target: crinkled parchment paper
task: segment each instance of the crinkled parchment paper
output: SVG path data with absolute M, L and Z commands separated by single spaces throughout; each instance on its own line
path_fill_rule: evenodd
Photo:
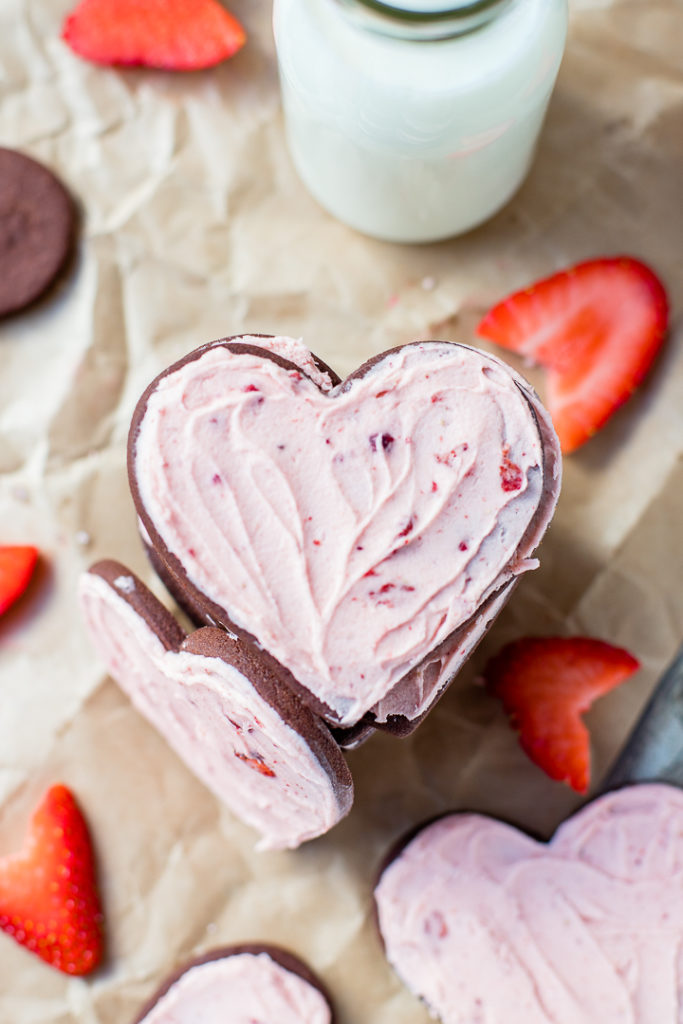
M 0 934 L 0 1023 L 5 1024 L 128 1024 L 147 995 L 179 960 L 220 943 L 261 939 L 283 943 L 309 960 L 333 990 L 343 1024 L 423 1024 L 427 1015 L 387 968 L 372 922 L 370 895 L 375 868 L 391 840 L 417 821 L 447 808 L 472 808 L 503 815 L 547 835 L 578 800 L 527 762 L 495 701 L 471 684 L 488 653 L 521 633 L 586 632 L 628 647 L 642 660 L 642 672 L 591 712 L 597 783 L 683 636 L 683 328 L 683 6 L 679 0 L 574 0 L 568 48 L 534 170 L 514 201 L 488 225 L 464 238 L 436 245 L 403 248 L 363 238 L 321 211 L 298 181 L 285 151 L 268 1 L 233 0 L 250 36 L 244 52 L 216 70 L 188 75 L 101 69 L 78 60 L 58 38 L 70 0 L 2 0 L 0 15 L 0 140 L 41 158 L 63 176 L 82 206 L 82 240 L 71 275 L 37 307 L 0 324 L 0 542 L 35 542 L 46 555 L 41 577 L 24 603 L 0 621 L 0 853 L 19 846 L 31 810 L 47 784 L 60 779 L 72 786 L 87 813 L 98 848 L 108 924 L 109 967 L 92 980 L 67 980 Z M 541 551 L 542 568 L 525 579 L 468 668 L 422 727 L 407 741 L 378 736 L 349 757 L 358 790 L 352 815 L 330 834 L 295 853 L 254 854 L 254 835 L 217 804 L 105 677 L 80 625 L 73 593 L 78 572 L 97 556 L 116 556 L 149 579 L 125 479 L 125 435 L 134 403 L 148 381 L 167 364 L 208 339 L 246 331 L 299 335 L 342 374 L 375 352 L 422 336 L 470 342 L 478 315 L 503 294 L 574 260 L 622 251 L 638 255 L 659 270 L 673 297 L 673 328 L 666 349 L 640 391 L 596 439 L 567 461 L 559 511 Z

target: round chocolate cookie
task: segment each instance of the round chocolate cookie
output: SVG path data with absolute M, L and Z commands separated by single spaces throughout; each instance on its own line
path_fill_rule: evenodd
M 14 150 L 0 147 L 0 317 L 15 312 L 35 301 L 54 281 L 71 253 L 75 231 L 75 207 L 66 189 L 52 172 L 35 160 Z
M 173 972 L 145 1005 L 133 1024 L 153 1023 L 155 1009 L 163 1010 L 162 1001 L 170 994 L 173 999 L 173 988 L 183 979 L 184 992 L 182 1005 L 175 1007 L 182 1015 L 185 1010 L 195 1014 L 196 1005 L 192 1000 L 191 979 L 187 978 L 191 971 L 213 963 L 219 971 L 221 963 L 237 957 L 249 958 L 249 966 L 256 976 L 262 974 L 261 983 L 267 985 L 271 971 L 291 985 L 289 1006 L 279 1008 L 290 1012 L 293 998 L 297 995 L 309 1004 L 301 1009 L 300 1024 L 334 1024 L 335 1016 L 329 994 L 320 980 L 303 961 L 288 951 L 274 945 L 250 943 L 217 949 L 195 958 Z M 235 993 L 234 978 L 226 979 L 224 1019 L 227 1024 L 230 1019 L 228 1015 Z M 217 975 L 213 980 L 217 994 L 221 984 Z M 260 993 L 254 990 L 254 999 L 259 998 Z M 195 977 L 199 983 L 200 976 L 198 971 Z M 192 1016 L 191 1020 L 197 1020 L 199 1016 Z

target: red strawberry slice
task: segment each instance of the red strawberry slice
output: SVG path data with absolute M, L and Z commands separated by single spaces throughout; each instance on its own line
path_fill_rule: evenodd
M 7 610 L 25 591 L 31 579 L 38 557 L 38 550 L 32 546 L 0 546 L 0 614 Z
M 546 402 L 565 454 L 573 451 L 590 438 L 631 395 L 650 367 L 664 339 L 668 321 L 668 304 L 665 289 L 651 269 L 629 256 L 591 260 L 562 271 L 512 295 L 491 309 L 478 326 L 479 335 L 501 346 L 516 352 L 548 369 Z
M 98 965 L 103 952 L 102 917 L 96 883 L 93 853 L 87 825 L 70 791 L 62 785 L 55 785 L 47 793 L 33 816 L 27 841 L 22 851 L 0 860 L 0 927 L 17 941 L 59 970 L 72 975 L 81 975 L 91 971 Z
M 501 699 L 513 726 L 519 730 L 521 746 L 532 760 L 553 779 L 566 782 L 578 792 L 586 792 L 590 779 L 589 734 L 580 716 L 589 709 L 594 700 L 616 687 L 639 668 L 639 662 L 627 651 L 596 639 L 580 637 L 564 638 L 538 638 L 528 637 L 507 645 L 487 664 L 484 674 L 487 689 Z
M 170 70 L 195 70 L 210 67 L 230 57 L 244 45 L 246 35 L 240 23 L 215 0 L 83 0 L 64 21 L 62 37 L 77 54 L 93 62 L 109 65 L 137 65 Z

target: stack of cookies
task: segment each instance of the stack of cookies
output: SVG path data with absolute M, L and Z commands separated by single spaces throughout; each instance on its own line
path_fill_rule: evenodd
M 378 728 L 405 736 L 418 725 L 456 674 L 510 595 L 520 574 L 538 565 L 532 556 L 553 514 L 560 483 L 560 451 L 549 417 L 528 384 L 498 359 L 470 347 L 438 341 L 417 342 L 380 354 L 343 381 L 298 341 L 283 337 L 241 336 L 206 344 L 160 374 L 141 397 L 132 420 L 129 444 L 129 478 L 144 543 L 161 579 L 198 628 L 188 636 L 138 578 L 116 562 L 97 563 L 81 580 L 81 599 L 87 623 L 113 677 L 195 773 L 239 816 L 261 834 L 261 848 L 291 848 L 328 830 L 351 808 L 353 783 L 341 749 L 356 746 Z

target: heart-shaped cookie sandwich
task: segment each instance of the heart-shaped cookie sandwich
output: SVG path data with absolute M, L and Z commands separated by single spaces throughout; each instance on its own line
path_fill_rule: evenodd
M 352 780 L 344 758 L 326 726 L 292 694 L 284 671 L 264 653 L 243 644 L 223 630 L 206 627 L 186 636 L 172 615 L 134 575 L 117 562 L 99 562 L 81 577 L 79 595 L 86 623 L 111 675 L 129 696 L 137 709 L 156 727 L 187 765 L 234 813 L 261 834 L 260 849 L 292 848 L 328 830 L 350 810 L 353 794 Z
M 217 950 L 192 961 L 173 974 L 147 1004 L 136 1019 L 135 1024 L 242 1024 L 262 1022 L 276 1022 L 280 1024 L 333 1024 L 334 1018 L 329 996 L 319 980 L 301 960 L 289 952 L 274 946 L 249 944 Z
M 648 1024 L 678 1024 L 683 1018 L 683 795 L 674 787 L 656 784 L 632 786 L 597 799 L 561 826 L 549 844 L 539 843 L 511 827 L 481 815 L 452 814 L 423 827 L 385 867 L 375 892 L 379 924 L 388 959 L 404 982 L 446 1024 Z
M 135 410 L 129 442 L 129 477 L 140 520 L 179 597 L 208 623 L 218 624 L 266 651 L 297 680 L 299 696 L 330 723 L 348 728 L 370 715 L 372 720 L 404 732 L 420 720 L 460 666 L 509 595 L 518 575 L 536 564 L 530 558 L 552 515 L 559 491 L 559 447 L 549 419 L 529 385 L 496 358 L 466 346 L 441 342 L 415 342 L 373 358 L 343 382 L 293 339 L 245 336 L 207 344 L 166 370 L 147 389 Z

